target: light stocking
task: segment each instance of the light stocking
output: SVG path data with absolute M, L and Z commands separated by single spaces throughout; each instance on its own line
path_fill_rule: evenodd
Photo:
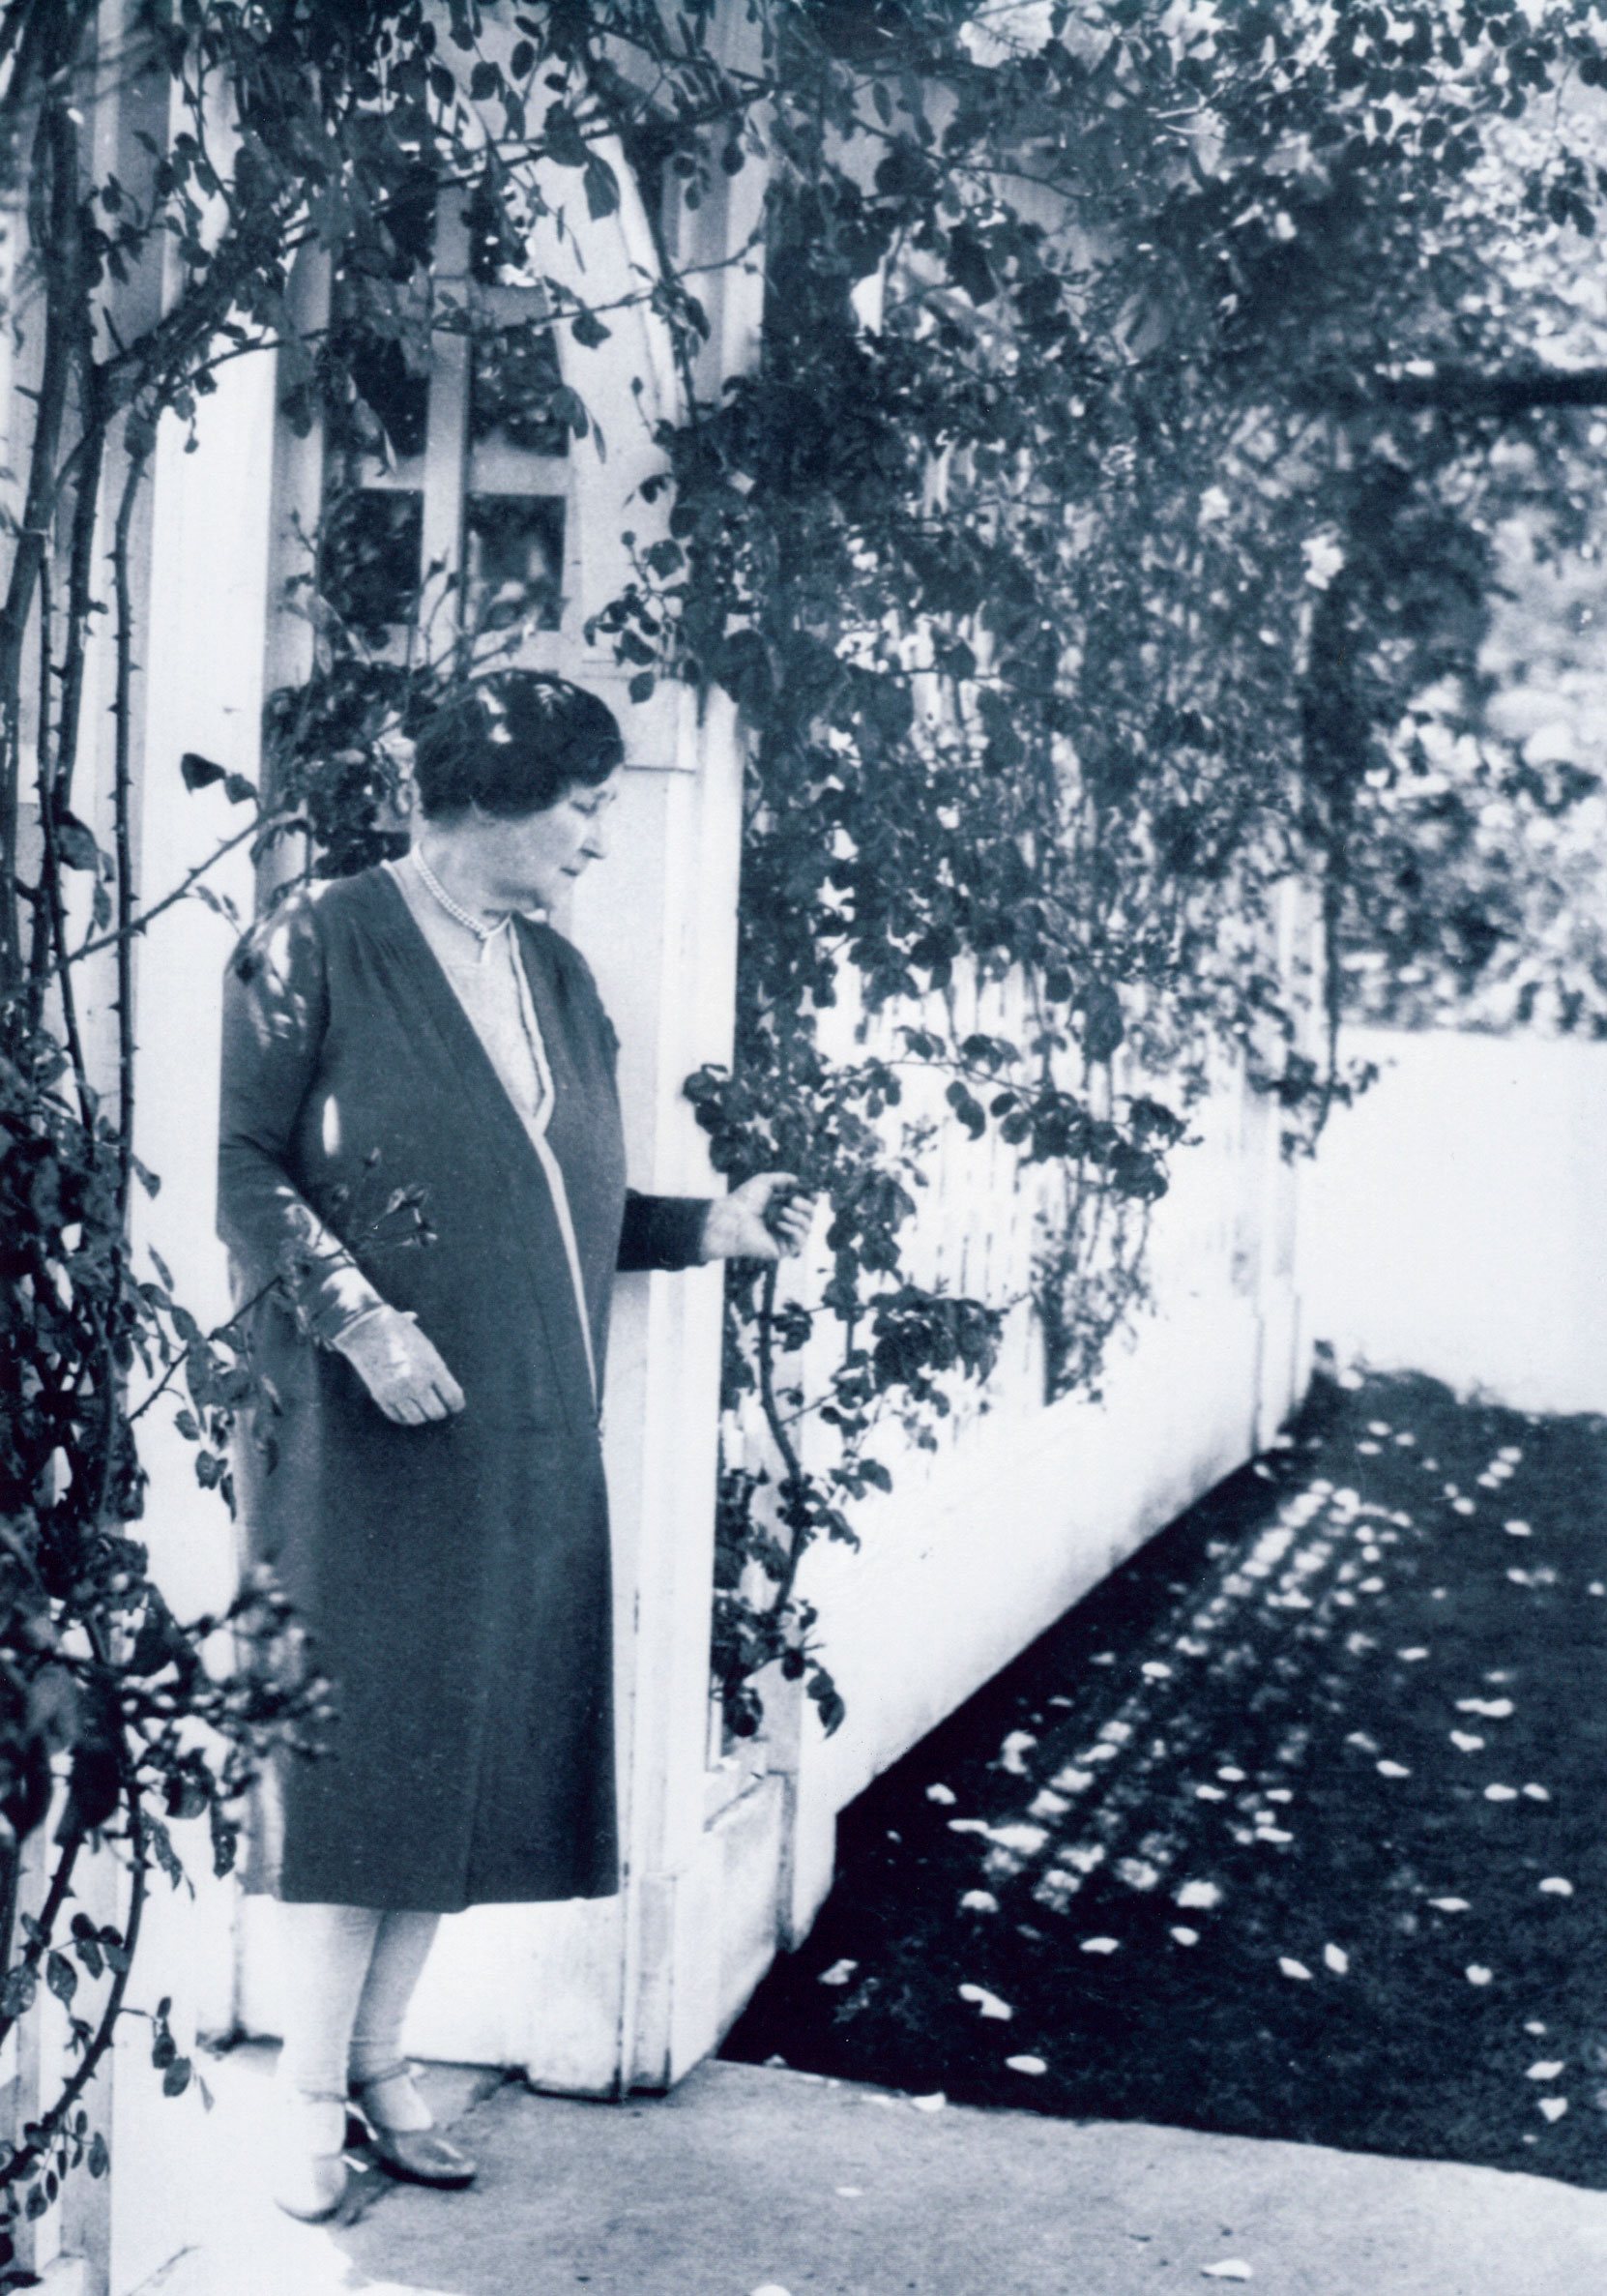
M 437 1929 L 439 1917 L 432 1913 L 316 1903 L 279 1906 L 285 1966 L 293 1975 L 280 2072 L 291 2093 L 306 2108 L 305 2124 L 313 2152 L 339 2152 L 349 2080 L 370 2084 L 367 2105 L 390 2129 L 420 2130 L 431 2126 L 430 2114 L 411 2082 L 400 2049 L 402 2023 Z
M 438 1928 L 439 1916 L 428 1912 L 391 1910 L 381 1916 L 355 2019 L 348 2059 L 351 2079 L 368 2085 L 365 2103 L 372 2114 L 389 2129 L 403 2131 L 419 2130 L 432 2126 L 430 2112 L 417 2093 L 401 2054 L 401 2027 Z
M 279 1907 L 280 1933 L 290 1984 L 280 2073 L 290 2089 L 307 2100 L 339 2101 L 343 2114 L 352 2036 L 382 1917 L 375 1909 L 325 1903 L 285 1903 Z

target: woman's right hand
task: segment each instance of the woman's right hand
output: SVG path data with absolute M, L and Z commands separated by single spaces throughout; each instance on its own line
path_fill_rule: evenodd
M 412 1315 L 385 1305 L 361 1316 L 330 1343 L 351 1363 L 374 1402 L 394 1422 L 410 1426 L 443 1420 L 464 1409 L 466 1397 L 432 1342 L 420 1329 Z

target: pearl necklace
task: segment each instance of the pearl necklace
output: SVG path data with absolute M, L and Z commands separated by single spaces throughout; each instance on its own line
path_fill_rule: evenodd
M 491 941 L 511 927 L 511 912 L 505 913 L 494 925 L 486 925 L 456 901 L 441 884 L 425 861 L 421 848 L 416 845 L 412 850 L 412 857 L 420 876 L 427 891 L 442 909 L 473 936 L 479 945 L 481 960 L 484 958 Z

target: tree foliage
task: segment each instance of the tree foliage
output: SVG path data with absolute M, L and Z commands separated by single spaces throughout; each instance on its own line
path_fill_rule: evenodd
M 1035 1284 L 1051 1396 L 1093 1383 L 1110 1333 L 1142 1292 L 1142 1209 L 1165 1189 L 1168 1154 L 1225 1043 L 1278 1100 L 1291 1145 L 1309 1142 L 1355 1082 L 1338 1066 L 1338 1027 L 1359 951 L 1388 979 L 1425 955 L 1466 993 L 1508 949 L 1540 954 L 1540 916 L 1560 905 L 1534 832 L 1592 787 L 1578 771 L 1538 777 L 1481 720 L 1498 536 L 1513 516 L 1575 540 L 1585 409 L 1602 398 L 1600 304 L 1573 277 L 1603 180 L 1601 25 L 1570 9 L 1053 5 L 793 10 L 777 15 L 769 302 L 762 362 L 665 436 L 671 536 L 642 552 L 637 583 L 605 618 L 646 690 L 658 662 L 691 681 L 718 680 L 741 699 L 753 733 L 738 1052 L 732 1074 L 693 1082 L 718 1163 L 741 1172 L 774 1154 L 829 1192 L 832 1275 L 819 1300 L 778 1324 L 750 1283 L 733 1285 L 739 1333 L 728 1352 L 728 1401 L 757 1389 L 780 1464 L 774 1493 L 744 1457 L 727 1475 L 716 1648 L 738 1726 L 753 1722 L 752 1663 L 806 1640 L 813 1619 L 795 1605 L 799 1549 L 849 1530 L 834 1496 L 855 1492 L 875 1410 L 918 1391 L 865 1335 L 898 1277 L 915 1199 L 890 1174 L 900 1064 L 847 1058 L 829 1016 L 846 974 L 856 1010 L 912 1011 L 905 1054 L 945 1071 L 954 1121 L 1053 1163 L 1066 1179 Z M 1028 1017 L 1018 1042 L 944 1025 L 942 1001 L 956 976 L 1010 979 Z M 804 1350 L 824 1319 L 843 1337 L 833 1374 L 845 1398 L 773 1402 L 775 1347 Z M 1322 928 L 1316 980 L 1274 962 L 1271 912 L 1280 887 L 1313 888 Z M 1479 867 L 1475 825 L 1498 793 L 1531 867 Z M 1583 968 L 1593 1014 L 1607 974 L 1586 928 L 1551 955 Z M 805 1472 L 799 1415 L 834 1426 L 845 1448 Z M 1577 978 L 1556 981 L 1556 1010 L 1581 1010 Z

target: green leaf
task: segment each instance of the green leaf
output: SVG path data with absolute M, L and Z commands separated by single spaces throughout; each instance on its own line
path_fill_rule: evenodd
M 891 198 L 920 200 L 930 195 L 937 182 L 936 172 L 930 161 L 910 136 L 901 133 L 876 167 L 875 180 L 877 190 Z
M 617 212 L 621 203 L 619 183 L 614 171 L 607 162 L 596 154 L 590 154 L 585 162 L 584 186 L 589 214 L 593 221 L 601 220 Z
M 186 751 L 180 758 L 180 770 L 186 788 L 192 792 L 214 783 L 226 780 L 225 768 L 193 751 Z
M 174 1661 L 174 1641 L 184 1641 L 160 1597 L 151 1599 L 124 1665 L 136 1682 L 161 1672 Z M 200 1429 L 190 1418 L 190 1427 L 179 1426 L 179 1431 L 193 1442 L 200 1438 Z M 189 1419 L 189 1412 L 179 1412 L 176 1419 Z
M 52 1950 L 46 1957 L 45 1978 L 48 1990 L 65 2004 L 73 2000 L 77 1987 L 78 1975 L 71 1960 L 59 1951 Z
M 182 1864 L 175 1851 L 166 1826 L 161 1819 L 147 1815 L 145 1822 L 145 1830 L 152 1853 L 173 1889 L 177 1889 L 186 1879 Z
M 1114 991 L 1106 984 L 1095 984 L 1087 993 L 1082 1037 L 1084 1052 L 1091 1063 L 1099 1064 L 1110 1060 L 1123 1042 L 1125 1030 L 1120 1003 Z
M 550 411 L 554 418 L 566 424 L 574 437 L 586 437 L 590 425 L 590 420 L 584 403 L 578 393 L 566 384 L 553 391 L 549 402 Z
M 0 2013 L 14 2019 L 25 2015 L 32 2006 L 38 1990 L 38 1972 L 35 1964 L 20 1961 L 9 1971 L 0 1989 Z
M 807 1694 L 816 1706 L 826 1734 L 833 1735 L 846 1717 L 846 1706 L 832 1677 L 816 1661 L 812 1665 L 806 1689 Z
M 972 226 L 960 223 L 950 234 L 948 254 L 949 278 L 979 307 L 994 299 L 997 293 L 997 284 L 981 240 Z
M 575 341 L 584 347 L 595 348 L 609 339 L 611 332 L 592 310 L 585 309 L 576 313 L 570 323 L 570 330 Z
M 236 1862 L 240 1830 L 239 1824 L 228 1816 L 221 1804 L 214 1797 L 208 1802 L 208 1817 L 213 1848 L 214 1876 L 220 1878 L 232 1871 Z
M 543 131 L 548 154 L 559 165 L 587 168 L 592 156 L 571 111 L 564 103 L 556 103 L 545 112 Z
M 750 715 L 759 715 L 774 697 L 774 684 L 770 657 L 761 634 L 755 630 L 735 631 L 714 650 L 711 664 L 714 676 Z
M 55 812 L 53 825 L 56 847 L 64 867 L 72 869 L 98 872 L 102 857 L 98 843 L 89 828 L 71 811 L 61 809 Z

